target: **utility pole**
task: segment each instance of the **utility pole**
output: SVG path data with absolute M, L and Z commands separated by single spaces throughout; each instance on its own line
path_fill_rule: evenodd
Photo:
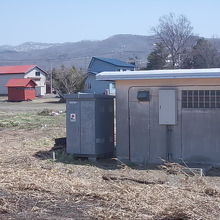
M 52 95 L 53 89 L 52 90 L 53 83 L 52 79 L 53 81 L 52 74 L 52 70 L 53 72 L 52 67 L 52 60 L 50 63 L 50 73 L 51 71 L 50 80 L 50 91 Z

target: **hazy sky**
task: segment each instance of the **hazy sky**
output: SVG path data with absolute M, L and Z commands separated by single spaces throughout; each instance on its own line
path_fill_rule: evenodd
M 27 41 L 44 42 L 73 42 L 83 40 L 97 40 L 104 39 L 112 35 L 119 34 L 132 34 L 151 35 L 151 27 L 156 25 L 160 16 L 173 12 L 177 14 L 184 14 L 191 22 L 194 28 L 194 33 L 206 37 L 220 37 L 220 0 L 0 0 L 0 24 L 1 28 L 0 41 L 0 45 L 7 44 L 16 45 Z

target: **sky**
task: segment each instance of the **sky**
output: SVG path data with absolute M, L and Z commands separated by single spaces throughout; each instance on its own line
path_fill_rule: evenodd
M 101 40 L 116 34 L 152 35 L 152 27 L 156 26 L 160 17 L 173 12 L 177 15 L 184 14 L 190 21 L 194 28 L 193 32 L 202 37 L 220 37 L 220 29 L 219 25 L 220 17 L 220 0 L 0 0 L 0 45 L 17 45 L 22 43 L 31 41 L 36 42 L 54 43 L 75 42 L 83 40 Z

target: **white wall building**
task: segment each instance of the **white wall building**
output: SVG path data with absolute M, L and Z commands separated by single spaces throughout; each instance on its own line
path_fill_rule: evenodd
M 0 66 L 0 95 L 7 95 L 8 93 L 7 87 L 5 87 L 5 85 L 10 79 L 25 78 L 29 78 L 35 81 L 37 85 L 36 88 L 36 96 L 44 96 L 46 93 L 46 77 L 47 73 L 46 72 L 35 65 L 20 65 L 18 66 Z
M 219 133 L 220 129 L 220 68 L 213 68 L 209 69 L 181 69 L 116 72 L 104 72 L 97 74 L 97 80 L 111 81 L 115 81 L 116 86 L 116 156 L 121 160 L 129 160 L 136 163 L 149 164 L 154 164 L 163 163 L 162 159 L 173 162 L 193 164 L 206 164 L 214 166 L 220 166 L 220 137 Z

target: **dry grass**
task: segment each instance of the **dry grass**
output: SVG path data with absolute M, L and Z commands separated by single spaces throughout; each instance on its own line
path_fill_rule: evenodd
M 52 156 L 49 150 L 53 147 L 54 139 L 65 135 L 64 123 L 59 120 L 54 120 L 54 117 L 40 116 L 46 120 L 52 120 L 47 127 L 28 127 L 28 130 L 20 127 L 15 127 L 1 128 L 0 137 L 0 219 L 150 219 L 154 220 L 209 219 L 220 219 L 220 190 L 219 177 L 207 177 L 189 176 L 179 173 L 171 174 L 165 170 L 143 170 L 121 164 L 115 160 L 109 161 L 109 160 L 94 162 L 70 160 L 71 158 L 63 154 L 57 154 L 57 161 L 52 161 Z M 37 120 L 40 117 L 35 115 Z
M 36 114 L 34 113 L 0 113 L 0 128 L 12 128 L 12 127 L 20 129 L 26 129 L 41 128 L 51 127 L 55 124 L 59 125 L 58 121 L 59 122 L 63 125 L 65 120 L 65 115 L 64 113 L 56 116 L 52 116 L 48 114 L 53 110 L 50 110 L 46 109 Z

